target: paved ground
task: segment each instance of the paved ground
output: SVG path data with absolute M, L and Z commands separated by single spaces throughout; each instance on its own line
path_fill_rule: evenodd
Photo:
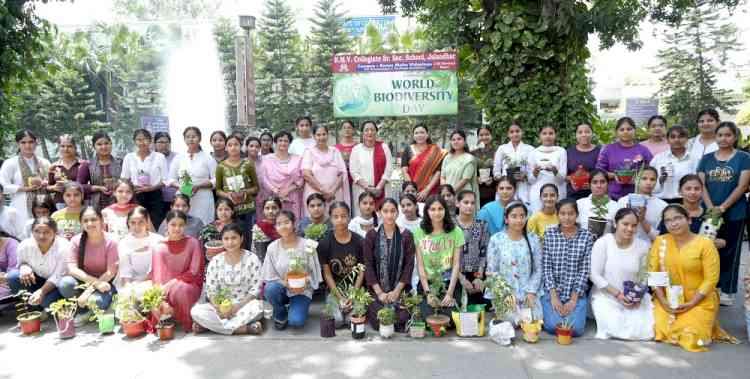
M 449 336 L 416 341 L 398 333 L 391 341 L 383 341 L 372 330 L 365 341 L 353 341 L 346 330 L 339 330 L 336 339 L 321 339 L 318 327 L 319 303 L 312 308 L 312 317 L 304 331 L 268 331 L 260 337 L 228 337 L 209 334 L 194 336 L 178 332 L 175 340 L 163 344 L 152 335 L 129 341 L 121 334 L 99 336 L 94 326 L 88 326 L 72 340 L 58 340 L 52 322 L 45 323 L 40 336 L 22 337 L 11 314 L 0 315 L 0 378 L 175 378 L 290 378 L 294 379 L 339 378 L 415 378 L 430 377 L 453 378 L 600 378 L 619 379 L 642 378 L 748 378 L 750 351 L 745 330 L 744 311 L 739 305 L 721 308 L 722 326 L 743 341 L 742 345 L 715 344 L 707 354 L 688 353 L 679 348 L 663 344 L 596 340 L 591 319 L 586 335 L 567 347 L 557 345 L 549 334 L 534 346 L 517 340 L 512 347 L 501 347 L 484 338 L 464 339 Z

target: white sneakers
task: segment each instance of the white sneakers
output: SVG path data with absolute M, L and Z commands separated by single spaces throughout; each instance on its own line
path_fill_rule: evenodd
M 720 305 L 725 306 L 730 306 L 734 305 L 734 302 L 735 294 L 727 294 L 720 291 Z

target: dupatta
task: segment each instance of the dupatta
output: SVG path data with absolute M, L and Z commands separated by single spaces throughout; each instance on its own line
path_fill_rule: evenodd
M 408 174 L 417 185 L 419 191 L 422 191 L 428 185 L 434 174 L 441 166 L 443 158 L 446 154 L 446 152 L 435 144 L 430 144 L 419 155 L 414 155 L 408 164 Z M 437 189 L 436 185 L 431 192 L 436 193 Z M 408 147 L 414 152 L 413 146 Z
M 383 148 L 383 142 L 379 141 L 375 143 L 373 151 L 373 160 L 374 180 L 374 184 L 377 185 L 382 178 L 386 168 L 386 159 L 385 152 Z M 376 208 L 384 201 L 385 197 L 385 190 L 382 190 L 380 196 L 375 198 L 375 202 Z

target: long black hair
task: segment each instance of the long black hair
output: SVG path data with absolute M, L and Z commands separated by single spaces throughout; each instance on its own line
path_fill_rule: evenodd
M 455 225 L 449 208 L 442 196 L 437 195 L 433 195 L 426 200 L 424 208 L 424 216 L 421 221 L 420 226 L 426 234 L 431 234 L 433 231 L 432 221 L 429 215 L 429 209 L 433 203 L 439 203 L 444 209 L 443 228 L 446 233 L 452 232 L 455 227 Z
M 418 219 L 420 217 L 420 213 L 417 198 L 412 194 L 402 194 L 399 201 L 403 201 L 405 199 L 410 201 L 414 204 L 415 208 L 415 213 Z
M 86 246 L 88 238 L 88 233 L 83 227 L 82 229 L 78 249 L 78 254 L 77 263 L 79 268 L 83 269 L 84 265 L 84 261 L 86 252 Z M 85 206 L 81 211 L 79 216 L 79 220 L 83 225 L 83 218 L 86 213 L 90 211 L 95 213 L 95 214 L 103 224 L 103 217 L 101 211 L 92 206 Z
M 530 263 L 530 278 L 534 271 L 534 258 L 533 253 L 528 236 L 527 225 L 527 221 L 524 225 L 522 233 L 525 241 L 527 245 L 529 255 Z M 523 209 L 528 218 L 528 210 L 526 206 L 520 201 L 513 201 L 505 208 L 504 219 L 507 226 L 508 215 L 515 209 L 519 208 Z

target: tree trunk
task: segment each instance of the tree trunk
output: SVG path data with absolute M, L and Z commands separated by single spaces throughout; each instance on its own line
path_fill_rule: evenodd
M 43 153 L 44 156 L 46 160 L 51 161 L 52 161 L 50 156 L 48 148 L 46 143 L 46 139 L 45 138 L 41 138 L 41 145 Z

